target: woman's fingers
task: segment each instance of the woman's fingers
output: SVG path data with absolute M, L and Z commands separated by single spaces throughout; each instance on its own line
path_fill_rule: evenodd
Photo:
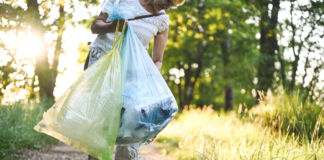
M 119 26 L 118 30 L 121 32 L 122 30 L 124 25 L 126 25 L 125 27 L 127 27 L 127 23 L 125 20 L 119 20 Z M 114 21 L 112 23 L 114 26 L 115 29 L 117 26 L 117 24 L 118 20 Z
M 119 31 L 122 31 L 124 25 L 126 25 L 125 27 L 127 28 L 127 22 L 124 20 L 119 20 Z

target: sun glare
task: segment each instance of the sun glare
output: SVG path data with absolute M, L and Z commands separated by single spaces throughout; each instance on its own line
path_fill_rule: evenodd
M 23 58 L 33 59 L 41 52 L 42 46 L 41 39 L 42 38 L 38 37 L 31 32 L 29 31 L 30 32 L 25 32 L 18 36 L 19 37 L 17 41 L 17 55 L 21 56 Z

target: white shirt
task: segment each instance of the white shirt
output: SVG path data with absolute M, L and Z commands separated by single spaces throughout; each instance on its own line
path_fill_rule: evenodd
M 128 24 L 133 30 L 143 45 L 147 49 L 152 38 L 159 32 L 161 32 L 168 28 L 169 24 L 169 17 L 167 14 L 163 14 L 163 15 L 146 18 L 130 21 L 129 20 Z M 128 14 L 126 15 L 130 15 L 134 17 L 146 15 L 150 15 L 152 13 L 150 13 L 140 4 L 139 0 L 121 0 L 119 4 L 120 4 L 121 8 L 128 8 L 122 11 Z M 114 33 L 108 33 L 104 34 L 99 34 L 95 40 L 91 45 L 91 47 L 98 47 L 104 50 L 105 51 L 107 51 L 111 49 L 113 44 Z M 165 11 L 164 10 L 160 11 L 165 13 Z

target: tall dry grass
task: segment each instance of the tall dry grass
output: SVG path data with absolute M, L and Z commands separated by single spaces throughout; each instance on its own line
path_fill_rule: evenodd
M 313 141 L 300 141 L 300 137 L 294 134 L 282 133 L 275 131 L 272 127 L 268 127 L 259 122 L 259 120 L 251 121 L 242 120 L 239 115 L 233 112 L 229 113 L 218 113 L 209 108 L 202 109 L 192 109 L 186 110 L 168 125 L 163 132 L 161 132 L 156 141 L 155 141 L 163 154 L 167 154 L 176 160 L 224 160 L 234 160 L 239 159 L 256 160 L 285 159 L 289 160 L 302 159 L 324 159 L 324 144 L 322 140 L 318 139 L 313 139 Z

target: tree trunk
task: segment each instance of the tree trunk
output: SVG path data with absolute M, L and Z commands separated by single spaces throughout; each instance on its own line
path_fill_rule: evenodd
M 292 71 L 291 80 L 292 78 L 290 85 L 289 91 L 292 92 L 294 91 L 295 87 L 296 80 L 297 70 L 299 59 L 299 55 L 294 57 L 296 58 L 295 59 L 292 64 Z
M 230 76 L 229 64 L 230 60 L 231 48 L 229 34 L 228 36 L 227 31 L 223 31 L 222 34 L 224 39 L 223 40 L 221 43 L 222 56 L 223 66 L 223 71 L 224 89 L 224 93 L 225 91 L 224 98 L 224 110 L 227 111 L 232 110 L 233 108 L 233 100 L 234 98 L 233 87 L 231 83 Z
M 226 85 L 225 88 L 225 97 L 224 101 L 225 99 L 224 110 L 226 111 L 233 110 L 233 103 L 234 95 L 233 86 L 231 85 Z
M 291 80 L 289 88 L 289 92 L 293 92 L 295 88 L 296 75 L 297 71 L 298 63 L 300 58 L 299 57 L 300 52 L 296 52 L 296 43 L 295 39 L 296 33 L 296 27 L 293 21 L 293 17 L 294 5 L 292 1 L 291 0 L 290 11 L 291 20 L 290 22 L 290 26 L 292 30 L 292 36 L 291 43 L 294 56 L 295 59 L 294 60 L 292 63 L 292 71 Z
M 191 101 L 193 98 L 193 94 L 195 87 L 196 84 L 200 76 L 202 68 L 203 60 L 203 56 L 207 48 L 203 44 L 202 42 L 197 44 L 197 57 L 195 57 L 193 62 L 189 64 L 188 68 L 185 73 L 185 92 L 184 105 L 189 105 Z M 191 66 L 191 64 L 194 64 L 195 62 L 198 66 L 198 67 L 195 71 Z
M 286 88 L 286 81 L 287 83 L 286 74 L 286 68 L 285 64 L 286 65 L 285 61 L 283 57 L 283 53 L 281 51 L 279 46 L 277 42 L 276 41 L 276 46 L 277 44 L 276 48 L 278 52 L 278 57 L 280 64 L 280 72 L 282 81 L 282 85 L 285 90 Z
M 189 105 L 193 98 L 193 94 L 194 92 L 195 86 L 200 76 L 202 68 L 203 61 L 203 57 L 205 52 L 207 48 L 208 47 L 204 45 L 203 42 L 199 42 L 196 47 L 197 48 L 197 52 L 195 53 L 188 51 L 188 58 L 189 60 L 188 69 L 185 70 L 185 76 L 184 99 L 184 105 Z M 198 11 L 198 18 L 204 18 L 199 16 L 205 15 L 204 14 L 206 7 L 202 0 L 198 2 L 198 4 L 202 4 L 204 5 L 198 5 L 197 7 Z M 191 64 L 194 64 L 195 62 L 198 66 L 197 70 L 193 68 L 192 69 Z M 206 33 L 202 31 L 204 39 L 205 38 L 207 38 Z M 200 32 L 198 28 L 196 26 L 196 32 Z M 208 26 L 202 26 L 205 28 Z
M 53 92 L 54 88 L 53 79 L 54 78 L 51 70 L 49 65 L 47 53 L 44 48 L 45 45 L 44 40 L 44 36 L 45 30 L 40 18 L 39 5 L 36 0 L 27 0 L 27 8 L 28 6 L 27 12 L 30 13 L 31 23 L 31 29 L 33 33 L 37 37 L 41 38 L 41 42 L 40 46 L 41 50 L 39 52 L 36 57 L 36 61 L 35 74 L 37 75 L 39 83 L 39 88 L 40 88 L 39 92 L 41 101 L 46 100 L 48 100 L 50 106 L 54 101 L 54 97 Z
M 307 69 L 309 65 L 309 57 L 306 57 L 306 61 L 304 67 L 304 71 L 305 73 L 302 78 L 302 83 L 300 85 L 299 91 L 299 95 L 303 95 L 305 82 L 307 75 Z
M 305 103 L 308 98 L 310 98 L 311 102 L 313 102 L 313 98 L 316 86 L 317 82 L 318 84 L 321 69 L 324 67 L 324 64 L 320 64 L 314 68 L 312 79 L 309 86 L 307 88 L 306 94 L 303 99 L 303 104 Z
M 267 90 L 272 88 L 273 81 L 273 77 L 275 70 L 274 64 L 275 60 L 275 55 L 277 43 L 277 29 L 276 29 L 278 22 L 278 14 L 280 7 L 280 0 L 274 0 L 270 1 L 272 2 L 260 0 L 259 2 L 261 10 L 260 29 L 261 37 L 259 42 L 260 44 L 260 51 L 258 71 L 257 77 L 258 79 L 258 90 L 260 90 L 267 91 Z M 271 2 L 272 5 L 271 15 L 269 17 L 269 13 L 268 6 Z
M 57 70 L 59 62 L 59 56 L 62 51 L 62 41 L 63 33 L 65 29 L 65 19 L 64 4 L 64 0 L 60 0 L 60 7 L 59 11 L 60 15 L 57 26 L 58 26 L 58 36 L 56 42 L 55 48 L 54 55 L 53 65 L 51 70 L 53 74 L 53 76 L 51 84 L 55 87 L 57 75 L 58 74 Z

